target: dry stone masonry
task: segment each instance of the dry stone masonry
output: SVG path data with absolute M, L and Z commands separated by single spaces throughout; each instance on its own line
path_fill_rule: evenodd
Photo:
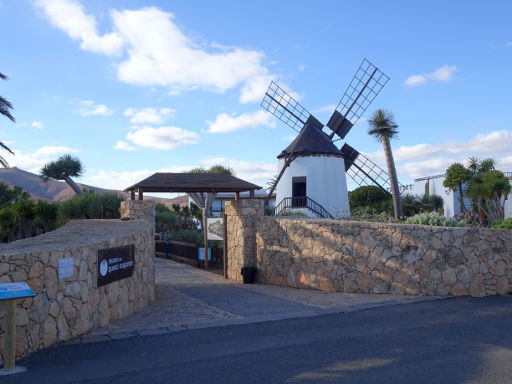
M 121 202 L 120 212 L 122 218 L 128 218 L 131 220 L 137 220 L 141 219 L 151 221 L 149 222 L 154 222 L 155 218 L 155 209 L 153 201 L 135 200 L 129 200 Z
M 302 288 L 309 288 L 327 291 L 424 295 L 470 295 L 476 297 L 499 294 L 506 294 L 512 291 L 512 231 L 488 229 L 433 227 L 418 225 L 389 224 L 318 219 L 264 217 L 258 209 L 251 221 L 249 216 L 234 216 L 253 204 L 251 200 L 240 200 L 238 208 L 228 218 L 228 248 L 229 278 L 239 280 L 240 265 L 250 263 L 258 268 L 257 280 L 262 283 Z M 249 244 L 249 249 L 243 250 L 244 244 Z
M 237 281 L 242 281 L 241 268 L 244 266 L 256 266 L 256 254 L 255 225 L 257 218 L 262 217 L 264 213 L 263 206 L 263 201 L 252 199 L 243 199 L 226 202 L 225 212 L 227 221 L 227 230 L 228 236 L 227 240 L 228 246 L 227 268 L 228 278 Z
M 144 307 L 154 299 L 155 292 L 154 249 L 154 230 L 151 222 L 144 220 L 75 220 L 56 230 L 43 235 L 1 245 L 0 252 L 0 283 L 25 281 L 37 295 L 33 298 L 17 300 L 17 318 L 16 355 L 21 356 L 56 343 L 76 337 L 86 332 L 132 313 Z M 97 250 L 127 245 L 134 244 L 134 267 L 132 276 L 97 288 Z M 59 278 L 59 260 L 64 258 L 73 258 L 73 271 L 71 277 Z M 0 304 L 0 356 L 3 352 L 3 337 L 5 304 Z

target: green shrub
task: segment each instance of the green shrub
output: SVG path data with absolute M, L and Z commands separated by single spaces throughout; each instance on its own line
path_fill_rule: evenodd
M 405 224 L 417 224 L 433 226 L 439 226 L 452 227 L 465 226 L 465 224 L 452 219 L 447 218 L 439 213 L 433 212 L 428 213 L 421 213 L 411 217 L 405 220 Z
M 34 208 L 35 217 L 34 218 L 34 225 L 39 228 L 40 228 L 45 232 L 55 229 L 57 226 L 57 216 L 59 207 L 58 203 L 49 202 L 45 201 L 38 201 Z
M 362 186 L 355 189 L 349 193 L 349 203 L 351 209 L 358 207 L 365 207 L 376 208 L 380 206 L 380 204 L 390 199 L 390 194 L 385 192 L 380 188 L 376 186 Z
M 303 217 L 307 217 L 307 216 L 304 212 L 292 210 L 286 209 L 282 211 L 281 211 L 278 216 L 288 216 Z
M 82 195 L 76 195 L 61 204 L 58 211 L 58 216 L 61 221 L 67 221 L 73 219 L 98 219 L 102 218 L 102 206 L 114 210 L 119 210 L 121 201 L 123 201 L 122 197 L 115 193 L 106 193 L 102 195 L 97 194 L 91 191 L 86 190 Z
M 16 240 L 16 232 L 18 231 L 20 219 L 15 212 L 13 206 L 11 205 L 0 209 L 0 235 L 2 239 L 2 242 L 6 242 Z
M 204 241 L 203 236 L 204 236 L 203 231 L 186 229 L 182 229 L 175 231 L 168 231 L 166 234 L 166 239 L 190 243 L 194 243 L 199 245 L 203 245 Z
M 492 226 L 491 228 L 496 229 L 512 229 L 512 218 L 509 218 L 505 220 L 496 220 Z

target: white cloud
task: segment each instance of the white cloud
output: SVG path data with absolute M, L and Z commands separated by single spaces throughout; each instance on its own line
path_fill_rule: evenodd
M 511 47 L 512 47 L 512 40 L 510 43 L 509 41 L 506 45 L 506 46 Z
M 124 116 L 131 116 L 130 123 L 135 124 L 156 124 L 154 125 L 163 124 L 168 118 L 172 118 L 175 114 L 175 110 L 170 108 L 159 108 L 161 109 L 149 108 L 137 109 L 133 108 L 129 108 L 124 111 Z
M 123 190 L 128 187 L 146 178 L 156 172 L 186 172 L 198 166 L 199 165 L 187 165 L 183 166 L 174 166 L 151 170 L 147 169 L 131 171 L 106 171 L 100 170 L 91 175 L 86 175 L 83 180 L 83 183 L 93 186 L 109 189 Z
M 413 75 L 410 76 L 405 80 L 404 85 L 412 87 L 428 83 L 429 81 L 448 82 L 453 78 L 453 74 L 457 71 L 457 66 L 452 66 L 444 65 L 433 72 L 425 74 Z
M 479 134 L 467 141 L 451 141 L 435 144 L 419 144 L 412 146 L 401 146 L 397 148 L 393 148 L 393 155 L 398 171 L 399 175 L 415 178 L 444 173 L 448 166 L 455 162 L 464 162 L 469 156 L 476 156 L 480 158 L 493 157 L 497 162 L 498 169 L 503 166 L 502 171 L 512 171 L 512 156 L 510 156 L 510 149 L 512 146 L 512 131 L 501 130 L 503 131 L 495 131 L 485 134 Z M 385 168 L 385 157 L 382 149 L 370 154 L 365 154 L 371 159 Z
M 264 187 L 269 179 L 277 173 L 275 163 L 256 162 L 252 162 L 234 159 L 229 159 L 221 157 L 215 158 L 208 158 L 201 161 L 197 164 L 164 167 L 156 169 L 146 169 L 130 171 L 106 171 L 100 170 L 90 175 L 86 175 L 82 183 L 103 188 L 123 190 L 128 187 L 140 181 L 156 172 L 186 172 L 199 166 L 206 168 L 218 164 L 232 167 L 235 171 L 237 177 Z
M 186 89 L 202 88 L 222 92 L 235 87 L 241 86 L 240 102 L 245 103 L 260 100 L 271 77 L 268 69 L 263 63 L 265 55 L 260 51 L 235 47 L 227 47 L 212 43 L 208 45 L 198 43 L 186 35 L 174 21 L 174 15 L 154 7 L 147 7 L 137 10 L 111 10 L 110 15 L 113 22 L 113 32 L 99 35 L 94 15 L 86 14 L 83 7 L 77 0 L 37 0 L 36 4 L 45 14 L 51 22 L 75 40 L 80 41 L 83 50 L 110 55 L 126 52 L 127 58 L 117 65 L 118 77 L 121 81 L 142 86 L 167 86 L 173 92 Z
M 33 152 L 26 152 L 15 150 L 14 149 L 15 155 L 12 155 L 6 152 L 1 155 L 8 161 L 8 162 L 11 167 L 17 167 L 24 170 L 38 174 L 42 166 L 51 161 L 64 154 L 71 153 L 79 153 L 79 150 L 64 146 L 44 146 Z
M 141 126 L 136 130 L 127 133 L 126 140 L 131 142 L 137 146 L 160 150 L 168 150 L 176 148 L 180 146 L 191 144 L 196 144 L 199 137 L 198 133 L 182 129 L 178 127 L 170 126 L 155 128 L 148 126 Z
M 85 117 L 90 116 L 101 116 L 112 115 L 115 111 L 103 104 L 97 104 L 92 101 L 88 100 L 78 100 L 79 108 L 75 109 L 73 112 Z
M 219 114 L 214 122 L 206 121 L 209 126 L 208 132 L 213 133 L 226 133 L 244 129 L 255 128 L 262 126 L 266 126 L 272 128 L 276 126 L 270 113 L 261 110 L 251 113 L 243 113 L 238 116 L 232 116 L 225 113 Z
M 42 129 L 44 126 L 42 122 L 38 121 L 33 121 L 35 122 L 32 122 L 31 126 L 37 129 Z
M 214 157 L 210 158 L 204 159 L 201 162 L 203 166 L 208 167 L 219 164 L 230 167 L 234 169 L 237 177 L 264 187 L 271 177 L 275 176 L 277 173 L 277 167 L 276 163 L 258 162 L 253 162 L 235 159 L 229 159 L 221 157 Z
M 114 147 L 115 150 L 122 150 L 131 151 L 136 150 L 136 148 L 128 143 L 124 141 L 117 141 L 115 146 Z
M 44 12 L 52 24 L 65 32 L 74 40 L 80 41 L 80 47 L 84 50 L 109 55 L 118 54 L 121 52 L 123 41 L 117 32 L 112 32 L 100 36 L 96 27 L 96 20 L 94 16 L 85 13 L 83 7 L 80 2 L 73 0 L 35 0 L 36 6 Z

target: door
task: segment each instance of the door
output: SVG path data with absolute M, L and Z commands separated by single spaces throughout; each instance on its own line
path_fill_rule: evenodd
M 292 177 L 292 207 L 305 207 L 306 205 L 306 177 Z

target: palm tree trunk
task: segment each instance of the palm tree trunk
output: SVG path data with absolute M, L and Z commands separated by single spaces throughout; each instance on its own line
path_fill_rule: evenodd
M 64 179 L 67 184 L 71 187 L 76 194 L 81 195 L 83 193 L 80 187 L 79 187 L 69 176 Z
M 389 138 L 385 136 L 381 136 L 382 141 L 386 159 L 387 165 L 390 181 L 394 207 L 394 211 L 395 219 L 400 219 L 402 215 L 402 207 L 400 194 L 397 177 L 396 170 L 394 162 Z

